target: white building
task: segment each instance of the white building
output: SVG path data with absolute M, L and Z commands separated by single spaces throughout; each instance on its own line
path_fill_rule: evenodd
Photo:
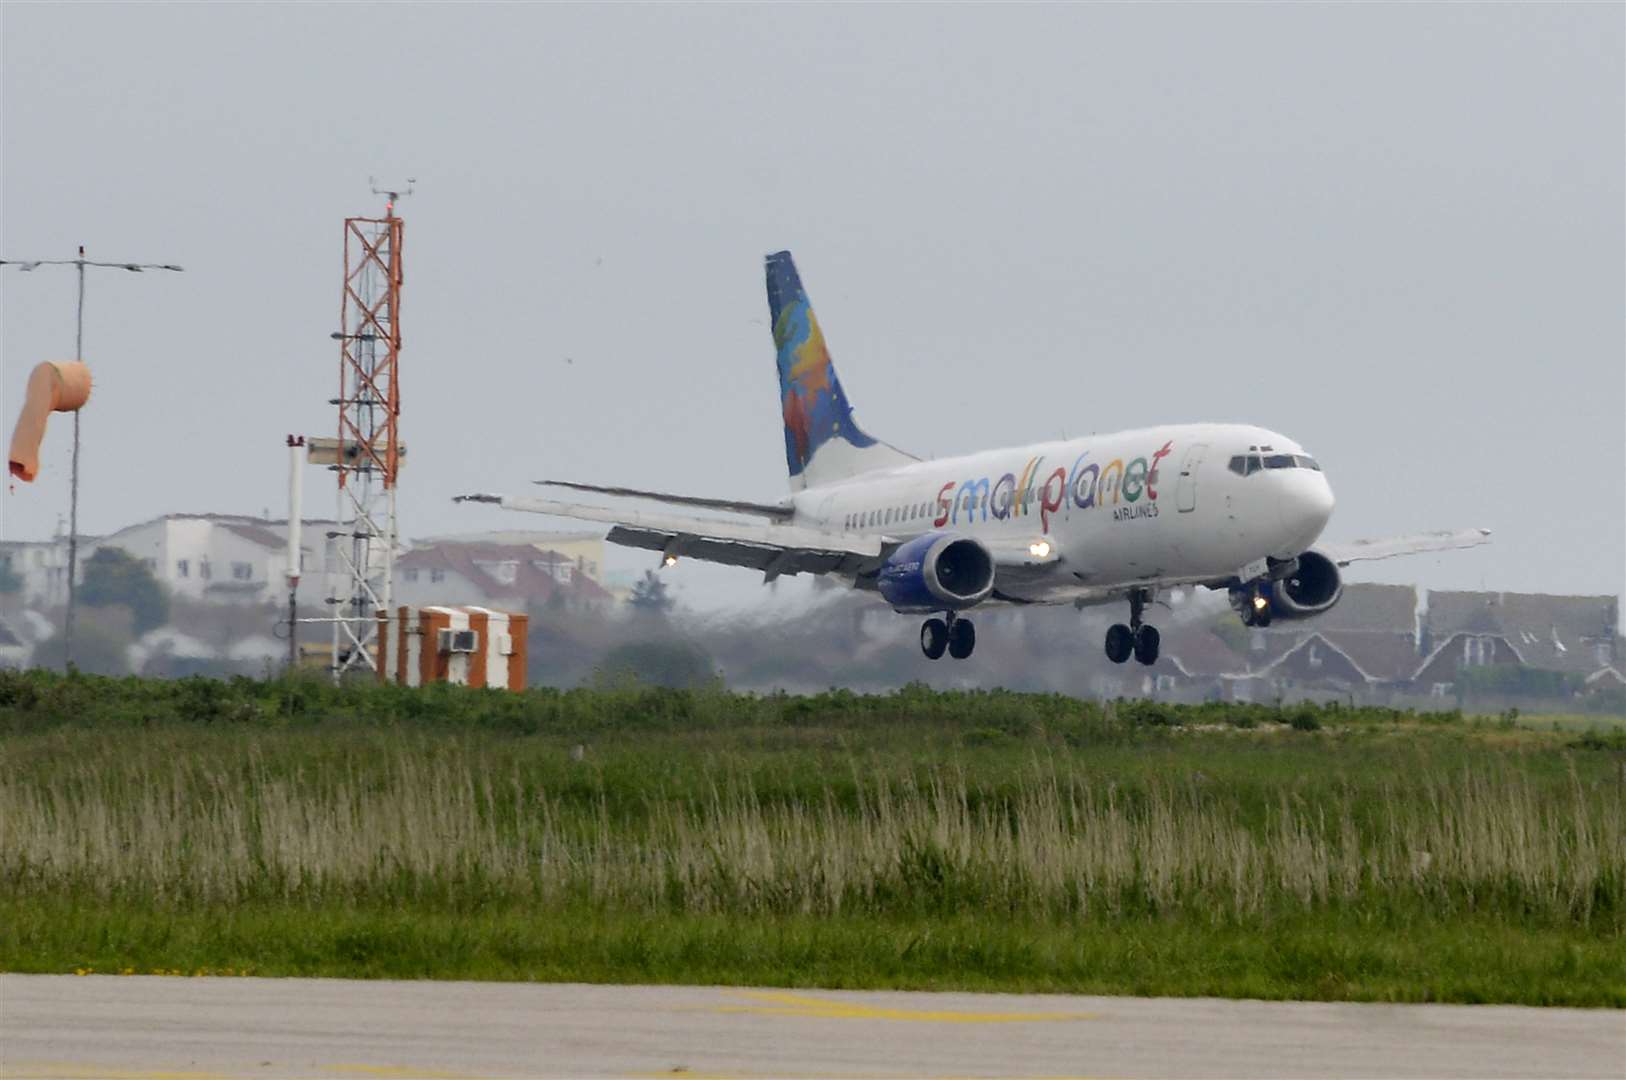
M 283 602 L 286 587 L 287 551 L 287 521 L 239 515 L 209 514 L 170 514 L 123 528 L 105 537 L 79 537 L 77 577 L 82 585 L 86 564 L 100 547 L 118 548 L 143 562 L 174 597 L 205 602 L 246 603 Z M 67 546 L 65 535 L 48 540 L 0 543 L 0 557 L 22 581 L 20 606 L 38 609 L 66 604 Z M 348 580 L 327 534 L 336 530 L 331 521 L 307 520 L 303 526 L 301 595 L 308 599 L 328 596 L 330 585 L 348 594 Z
M 52 539 L 40 541 L 14 541 L 0 542 L 0 560 L 21 582 L 21 589 L 15 597 L 0 597 L 5 600 L 15 600 L 21 607 L 44 608 L 66 604 L 68 551 L 66 534 L 62 534 Z M 82 546 L 87 538 L 81 537 Z

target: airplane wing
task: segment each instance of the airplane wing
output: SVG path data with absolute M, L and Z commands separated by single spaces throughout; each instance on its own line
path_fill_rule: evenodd
M 1477 528 L 1467 530 L 1426 532 L 1391 538 L 1356 541 L 1344 544 L 1317 544 L 1315 550 L 1331 559 L 1339 566 L 1346 566 L 1357 561 L 1375 560 L 1407 555 L 1467 548 L 1490 543 L 1490 529 Z
M 674 512 L 630 510 L 569 501 L 534 497 L 475 494 L 459 496 L 453 501 L 489 503 L 510 509 L 606 523 L 612 526 L 606 537 L 612 543 L 659 552 L 670 558 L 685 557 L 761 570 L 769 581 L 781 575 L 804 573 L 839 573 L 857 575 L 872 569 L 897 544 L 877 536 L 843 536 L 798 526 L 704 518 Z

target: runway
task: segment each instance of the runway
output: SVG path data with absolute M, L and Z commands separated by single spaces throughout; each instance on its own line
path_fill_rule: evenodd
M 132 1080 L 294 1077 L 680 1077 L 1117 1077 L 1619 1077 L 1626 1074 L 1626 1012 L 1487 1006 L 1412 1006 L 950 993 L 791 991 L 724 988 L 232 978 L 0 975 L 0 1076 Z

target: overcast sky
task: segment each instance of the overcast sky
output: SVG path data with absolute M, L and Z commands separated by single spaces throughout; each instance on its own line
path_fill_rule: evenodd
M 792 248 L 860 422 L 876 436 L 929 455 L 1152 424 L 1210 419 L 1258 422 L 1300 440 L 1322 459 L 1339 500 L 1329 540 L 1471 525 L 1495 529 L 1493 548 L 1375 565 L 1358 577 L 1443 587 L 1620 593 L 1626 573 L 1625 9 L 1623 5 L 564 7 L 560 6 L 3 5 L 3 255 L 180 262 L 185 275 L 98 274 L 89 282 L 85 348 L 97 389 L 85 416 L 81 528 L 95 534 L 168 511 L 285 512 L 284 434 L 332 432 L 343 217 L 381 210 L 366 181 L 417 177 L 406 216 L 402 435 L 412 450 L 399 501 L 405 536 L 550 522 L 448 501 L 461 490 L 522 491 L 543 475 L 754 499 L 780 495 L 787 481 L 760 257 Z M 72 355 L 72 272 L 0 273 L 6 437 L 33 364 Z M 67 507 L 69 423 L 54 422 L 39 482 L 4 493 L 0 529 L 8 540 L 48 536 Z M 746 570 L 679 578 L 691 597 L 720 580 L 755 587 Z M 305 490 L 325 511 L 330 487 L 314 472 Z

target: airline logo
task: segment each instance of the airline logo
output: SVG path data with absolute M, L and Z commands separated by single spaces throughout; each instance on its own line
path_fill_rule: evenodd
M 1049 532 L 1051 516 L 1063 509 L 1068 499 L 1080 510 L 1112 506 L 1115 521 L 1157 516 L 1159 462 L 1172 452 L 1172 440 L 1147 456 L 1127 460 L 1093 461 L 1089 450 L 1078 456 L 1070 470 L 1058 465 L 1045 476 L 1044 456 L 1029 458 L 1019 473 L 1007 472 L 991 482 L 988 477 L 944 483 L 937 494 L 935 528 L 958 524 L 963 511 L 968 525 L 974 521 L 1005 520 L 1027 516 L 1037 510 L 1042 531 Z

